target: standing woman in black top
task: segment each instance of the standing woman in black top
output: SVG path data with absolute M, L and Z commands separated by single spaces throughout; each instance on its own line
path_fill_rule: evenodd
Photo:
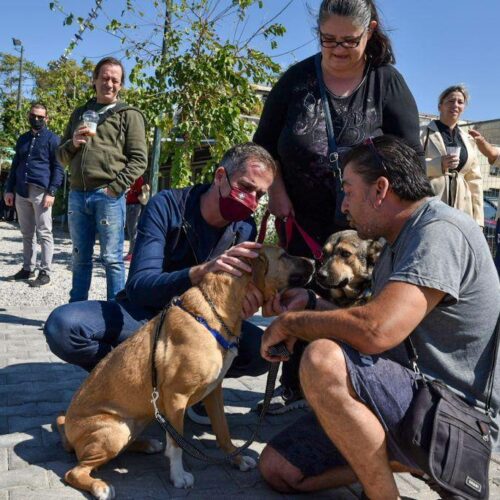
M 419 136 L 419 124 L 417 108 L 414 99 L 403 78 L 393 65 L 395 61 L 390 40 L 382 28 L 375 4 L 372 0 L 322 0 L 316 25 L 321 52 L 294 65 L 286 71 L 272 89 L 266 101 L 254 141 L 267 149 L 278 163 L 280 170 L 269 192 L 269 209 L 278 219 L 293 215 L 309 235 L 322 245 L 331 233 L 349 227 L 340 209 L 343 193 L 339 191 L 339 178 L 335 179 L 329 159 L 329 144 L 318 76 L 324 80 L 326 100 L 332 121 L 340 168 L 342 170 L 342 159 L 351 148 L 364 142 L 367 138 L 384 134 L 391 134 L 403 139 L 423 157 Z M 302 405 L 301 397 L 296 405 L 298 382 L 298 360 L 286 362 L 282 381 L 285 391 L 285 405 L 276 412 Z M 293 254 L 311 257 L 310 251 L 300 236 L 294 235 L 287 249 Z M 319 67 L 317 73 L 315 57 Z

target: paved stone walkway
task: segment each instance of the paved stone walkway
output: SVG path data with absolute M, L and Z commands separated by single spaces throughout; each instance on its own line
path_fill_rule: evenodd
M 85 377 L 84 370 L 63 363 L 48 351 L 41 329 L 44 321 L 50 311 L 37 308 L 18 308 L 14 306 L 0 309 L 0 500 L 59 500 L 91 497 L 63 484 L 62 478 L 65 472 L 75 464 L 75 456 L 63 451 L 57 431 L 52 425 L 58 413 L 65 410 L 75 390 Z M 104 467 L 96 474 L 114 485 L 119 499 L 161 499 L 187 497 L 198 499 L 215 498 L 269 499 L 274 498 L 303 498 L 303 495 L 279 495 L 268 488 L 257 471 L 241 472 L 226 466 L 210 466 L 186 457 L 185 463 L 195 476 L 195 487 L 190 490 L 178 490 L 171 485 L 168 478 L 168 461 L 162 454 L 152 455 L 125 453 Z M 225 398 L 231 432 L 236 445 L 240 445 L 250 436 L 252 427 L 258 417 L 249 409 L 261 398 L 265 383 L 265 376 L 257 378 L 243 378 L 225 381 Z M 278 417 L 267 417 L 257 441 L 252 445 L 250 453 L 257 457 L 267 440 L 296 417 L 298 413 Z M 430 500 L 439 498 L 422 482 L 402 473 L 397 479 L 402 494 L 407 498 Z M 199 426 L 187 421 L 186 435 L 208 451 L 217 453 L 213 436 L 208 427 Z M 312 495 L 316 499 L 353 500 L 360 497 L 361 489 L 359 485 Z M 491 461 L 491 499 L 500 499 L 500 456 Z M 158 426 L 151 425 L 146 434 L 164 439 Z

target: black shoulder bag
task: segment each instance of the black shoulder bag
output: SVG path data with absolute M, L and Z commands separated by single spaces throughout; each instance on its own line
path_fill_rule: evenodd
M 493 389 L 498 351 L 500 316 L 495 327 L 493 361 L 486 385 L 487 398 L 484 411 L 480 411 L 455 394 L 440 380 L 428 380 L 420 373 L 417 363 L 418 356 L 410 336 L 404 341 L 413 370 L 419 375 L 418 390 L 398 429 L 398 445 L 418 464 L 421 469 L 435 480 L 445 490 L 468 499 L 488 499 L 488 483 L 489 465 L 492 449 L 491 434 L 490 430 L 492 423 L 491 397 Z

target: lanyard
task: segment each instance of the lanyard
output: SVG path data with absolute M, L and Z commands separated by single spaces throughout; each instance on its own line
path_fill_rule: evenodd
M 342 172 L 340 167 L 338 149 L 335 137 L 332 119 L 324 81 L 321 66 L 321 52 L 315 55 L 315 64 L 316 74 L 318 82 L 323 109 L 325 119 L 328 142 L 328 161 L 334 177 L 339 179 L 340 184 L 342 181 Z

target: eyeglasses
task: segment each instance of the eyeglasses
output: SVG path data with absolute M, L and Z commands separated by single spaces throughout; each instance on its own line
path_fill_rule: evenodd
M 320 45 L 325 48 L 335 48 L 339 45 L 346 49 L 352 49 L 358 47 L 366 31 L 365 31 L 359 36 L 355 38 L 349 39 L 350 40 L 337 41 L 333 39 L 319 31 L 320 39 Z
M 385 165 L 383 157 L 380 154 L 376 148 L 374 143 L 372 137 L 368 137 L 363 143 L 365 145 L 369 147 L 376 161 L 377 167 L 379 170 L 383 170 L 386 178 L 387 177 L 390 181 L 390 176 L 388 171 Z

